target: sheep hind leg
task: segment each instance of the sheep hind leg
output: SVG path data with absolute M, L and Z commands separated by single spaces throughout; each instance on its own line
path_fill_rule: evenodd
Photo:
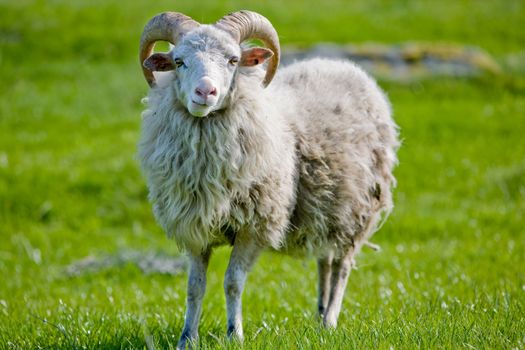
M 206 287 L 206 273 L 211 252 L 210 249 L 204 253 L 199 255 L 189 254 L 190 264 L 190 269 L 188 278 L 187 297 L 185 320 L 183 330 L 177 345 L 177 349 L 181 350 L 186 348 L 187 343 L 189 342 L 191 347 L 193 347 L 198 338 L 198 326 L 202 309 L 202 302 Z
M 318 268 L 318 316 L 320 320 L 323 320 L 328 304 L 330 295 L 331 276 L 332 253 L 327 254 L 329 255 L 319 258 L 317 262 Z
M 227 312 L 227 334 L 230 339 L 233 338 L 242 342 L 243 338 L 242 315 L 242 295 L 248 273 L 258 256 L 262 248 L 251 238 L 238 235 L 235 240 L 227 270 L 225 275 L 224 284 L 224 288 L 226 300 Z
M 328 304 L 323 317 L 323 323 L 326 328 L 336 328 L 338 317 L 340 312 L 345 291 L 348 279 L 352 266 L 352 261 L 355 250 L 352 246 L 343 256 L 335 258 L 332 262 L 331 268 L 330 293 Z

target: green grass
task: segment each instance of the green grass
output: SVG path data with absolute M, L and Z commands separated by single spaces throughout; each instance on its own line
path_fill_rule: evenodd
M 164 9 L 185 12 L 201 21 L 210 22 L 230 11 L 246 7 L 262 12 L 274 22 L 284 44 L 307 45 L 317 41 L 396 43 L 406 41 L 449 42 L 479 46 L 491 53 L 506 70 L 500 75 L 465 80 L 446 78 L 409 83 L 382 82 L 391 99 L 403 139 L 397 176 L 396 205 L 391 218 L 373 240 L 384 248 L 380 254 L 365 250 L 358 260 L 359 269 L 351 275 L 338 330 L 323 331 L 315 320 L 315 263 L 311 259 L 297 260 L 272 253 L 264 254 L 250 275 L 244 297 L 246 348 L 525 348 L 525 144 L 525 70 L 507 67 L 508 57 L 523 55 L 525 7 L 524 1 L 345 1 L 276 3 L 205 0 L 199 2 L 35 1 L 0 1 L 0 348 L 146 348 L 173 348 L 182 327 L 186 276 L 144 275 L 132 265 L 70 278 L 63 271 L 68 264 L 89 255 L 101 255 L 127 249 L 178 254 L 175 244 L 167 240 L 153 219 L 135 156 L 140 124 L 141 99 L 147 90 L 137 63 L 138 38 L 145 20 Z M 230 249 L 222 247 L 212 258 L 201 329 L 201 343 L 204 348 L 235 347 L 223 338 L 226 328 L 222 279 Z

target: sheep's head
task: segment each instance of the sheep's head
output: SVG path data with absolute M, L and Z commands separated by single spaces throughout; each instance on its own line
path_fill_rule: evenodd
M 223 108 L 235 75 L 240 66 L 256 66 L 270 59 L 262 86 L 267 86 L 271 81 L 279 64 L 280 51 L 277 33 L 269 21 L 264 17 L 251 11 L 239 11 L 226 16 L 213 25 L 203 25 L 180 13 L 168 12 L 157 15 L 148 22 L 142 35 L 140 49 L 140 58 L 145 78 L 151 87 L 157 85 L 152 71 L 167 71 L 174 70 L 175 84 L 178 99 L 192 115 L 200 117 Z M 160 40 L 168 41 L 174 46 L 169 53 L 152 53 L 155 42 Z M 240 44 L 247 39 L 258 39 L 264 42 L 269 48 L 257 47 L 242 49 Z

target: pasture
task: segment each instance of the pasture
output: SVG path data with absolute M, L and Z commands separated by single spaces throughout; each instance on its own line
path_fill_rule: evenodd
M 378 82 L 390 97 L 403 142 L 399 155 L 394 212 L 372 241 L 383 247 L 380 253 L 365 248 L 358 260 L 358 269 L 351 274 L 337 331 L 323 330 L 316 320 L 316 268 L 314 259 L 294 259 L 271 252 L 263 254 L 248 279 L 244 297 L 245 349 L 376 348 L 525 348 L 525 31 L 525 1 L 453 1 L 345 1 L 341 0 L 268 2 L 246 1 L 158 1 L 154 2 L 0 0 L 0 349 L 29 349 L 174 348 L 183 323 L 187 275 L 145 274 L 130 262 L 71 277 L 65 267 L 88 256 L 98 257 L 126 252 L 179 256 L 175 243 L 168 240 L 153 219 L 145 185 L 135 155 L 140 126 L 141 99 L 148 92 L 138 64 L 138 42 L 144 23 L 155 14 L 166 10 L 183 12 L 202 22 L 212 22 L 229 12 L 244 8 L 260 12 L 274 23 L 283 45 L 309 46 L 317 42 L 398 44 L 409 41 L 477 46 L 489 53 L 502 70 L 467 78 L 447 77 Z M 200 332 L 202 349 L 237 347 L 225 339 L 226 322 L 222 281 L 230 249 L 225 246 L 212 256 Z

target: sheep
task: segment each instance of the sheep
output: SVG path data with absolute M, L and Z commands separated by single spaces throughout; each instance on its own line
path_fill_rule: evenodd
M 392 209 L 393 168 L 397 164 L 398 128 L 391 116 L 391 107 L 385 95 L 372 78 L 351 62 L 316 59 L 293 63 L 277 72 L 280 56 L 279 37 L 269 20 L 255 12 L 239 11 L 228 15 L 211 25 L 202 25 L 182 13 L 166 12 L 153 17 L 146 25 L 140 41 L 140 60 L 144 76 L 151 88 L 143 116 L 138 155 L 147 183 L 155 217 L 162 227 L 188 255 L 190 262 L 185 320 L 177 347 L 181 349 L 198 338 L 198 326 L 206 284 L 206 271 L 212 250 L 219 245 L 229 244 L 233 246 L 224 281 L 227 310 L 227 335 L 239 340 L 243 338 L 241 297 L 248 272 L 261 252 L 266 248 L 279 250 L 292 255 L 312 255 L 318 260 L 318 315 L 325 327 L 336 327 L 349 274 L 356 255 Z M 172 45 L 169 53 L 153 53 L 155 41 L 169 41 Z M 240 45 L 248 39 L 260 39 L 267 47 Z

